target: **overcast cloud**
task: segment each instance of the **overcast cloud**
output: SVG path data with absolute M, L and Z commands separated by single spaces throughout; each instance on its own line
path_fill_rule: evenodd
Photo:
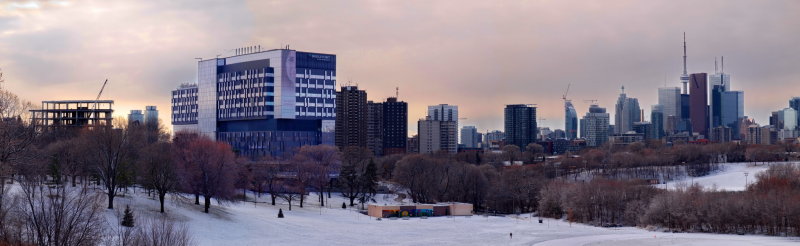
M 5 87 L 34 102 L 52 99 L 93 99 L 105 78 L 111 80 L 102 98 L 115 100 L 116 113 L 125 116 L 130 109 L 143 109 L 145 105 L 157 105 L 164 123 L 169 123 L 169 91 L 181 83 L 196 81 L 196 58 L 230 54 L 230 49 L 253 45 L 274 49 L 289 44 L 293 49 L 338 54 L 338 85 L 349 82 L 367 90 L 370 100 L 381 100 L 396 93 L 394 87 L 399 87 L 401 100 L 409 101 L 411 133 L 416 131 L 416 120 L 424 116 L 427 105 L 445 103 L 459 105 L 463 125 L 477 125 L 480 130 L 502 129 L 502 110 L 505 104 L 527 103 L 538 104 L 541 123 L 552 128 L 563 128 L 562 94 L 568 82 L 573 84 L 569 94 L 581 116 L 589 107 L 583 100 L 594 99 L 612 111 L 620 86 L 624 85 L 629 96 L 637 97 L 649 116 L 650 105 L 657 102 L 657 86 L 680 86 L 682 32 L 687 33 L 690 73 L 703 72 L 714 73 L 714 57 L 725 56 L 725 71 L 731 74 L 733 90 L 745 90 L 745 113 L 766 124 L 769 112 L 788 106 L 789 97 L 800 95 L 800 1 L 376 1 L 223 1 L 201 0 L 162 1 L 88 1 L 0 1 L 0 66 L 6 74 Z

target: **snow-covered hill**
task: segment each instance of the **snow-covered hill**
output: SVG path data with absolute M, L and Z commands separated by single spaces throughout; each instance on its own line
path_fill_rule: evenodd
M 242 202 L 220 207 L 215 203 L 210 214 L 203 213 L 201 205 L 194 205 L 190 199 L 171 198 L 167 205 L 167 216 L 186 223 L 199 245 L 727 245 L 799 245 L 799 240 L 775 237 L 653 232 L 635 228 L 602 228 L 547 219 L 541 224 L 529 215 L 515 216 L 502 216 L 440 217 L 424 219 L 416 218 L 405 220 L 378 220 L 348 209 L 341 209 L 343 198 L 333 197 L 330 207 L 320 208 L 315 196 L 311 196 L 303 209 L 295 205 L 292 211 L 288 211 L 288 205 L 282 201 L 276 207 L 265 203 Z M 158 216 L 158 202 L 139 192 L 117 200 L 117 208 L 123 208 L 129 203 L 138 216 Z M 107 211 L 110 223 L 116 223 L 113 211 Z M 379 197 L 379 203 L 388 202 L 392 196 Z M 283 209 L 286 218 L 277 218 L 279 208 Z M 268 196 L 261 196 L 260 202 L 268 202 Z M 513 238 L 508 235 L 513 232 Z
M 672 181 L 665 184 L 659 185 L 660 189 L 666 187 L 670 189 L 691 184 L 696 183 L 706 188 L 710 188 L 715 187 L 719 190 L 738 191 L 744 190 L 746 186 L 745 183 L 751 184 L 756 180 L 755 175 L 768 169 L 770 165 L 774 165 L 779 163 L 727 163 L 722 165 L 722 170 L 719 171 L 706 176 L 691 178 L 693 177 L 688 177 L 682 180 Z

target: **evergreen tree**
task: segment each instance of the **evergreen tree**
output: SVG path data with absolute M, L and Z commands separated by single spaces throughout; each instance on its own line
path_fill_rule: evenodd
M 121 224 L 121 225 L 127 227 L 134 227 L 134 218 L 133 213 L 129 206 L 126 205 L 126 210 L 125 208 L 123 218 Z
M 279 209 L 278 218 L 284 218 L 284 213 L 283 215 L 282 209 Z
M 361 187 L 359 174 L 354 164 L 346 164 L 348 165 L 343 165 L 339 176 L 339 180 L 342 187 L 342 195 L 350 200 L 350 206 L 354 206 L 354 200 L 360 197 L 361 193 Z
M 360 199 L 361 204 L 363 210 L 364 208 L 364 203 L 368 202 L 376 194 L 377 178 L 377 168 L 374 160 L 370 160 L 363 174 L 359 177 L 360 181 L 361 194 Z
M 346 209 L 346 207 L 347 207 L 345 202 L 343 202 L 342 205 L 342 209 Z

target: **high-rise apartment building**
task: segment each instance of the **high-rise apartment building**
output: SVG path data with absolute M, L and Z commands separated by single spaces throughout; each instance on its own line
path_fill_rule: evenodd
M 172 92 L 172 121 L 175 131 L 194 131 L 228 143 L 240 154 L 252 156 L 269 155 L 273 156 L 292 151 L 304 145 L 332 144 L 335 117 L 336 55 L 315 53 L 284 49 L 262 51 L 255 47 L 249 47 L 245 53 L 239 48 L 234 56 L 206 59 L 198 62 L 198 80 L 196 85 L 183 85 Z
M 588 111 L 581 121 L 581 130 L 585 135 L 580 136 L 586 140 L 587 146 L 592 147 L 600 146 L 608 141 L 609 131 L 609 114 L 607 113 L 605 108 L 600 107 L 597 105 L 591 105 Z
M 408 117 L 407 103 L 402 101 L 398 101 L 396 97 L 390 97 L 384 102 L 377 103 L 377 102 L 368 101 L 367 133 L 367 148 L 371 150 L 375 156 L 407 153 L 408 134 L 407 116 Z
M 622 91 L 617 101 L 615 115 L 615 134 L 623 134 L 633 130 L 633 123 L 641 121 L 641 111 L 639 106 L 638 99 L 634 98 L 630 98 L 625 94 L 623 85 Z
M 463 126 L 461 129 L 461 145 L 462 145 L 466 148 L 475 148 L 479 147 L 479 134 L 476 127 L 474 126 Z
M 708 131 L 709 127 L 708 120 L 709 115 L 708 112 L 708 94 L 707 73 L 695 73 L 690 75 L 690 116 L 692 131 L 708 138 Z
M 420 153 L 432 153 L 440 151 L 444 151 L 454 153 L 457 151 L 458 141 L 458 108 L 456 105 L 441 104 L 428 107 L 428 114 L 425 119 L 421 119 L 418 123 L 419 138 L 420 146 Z M 425 131 L 422 130 L 424 126 Z
M 382 139 L 383 155 L 400 154 L 405 153 L 407 148 L 408 128 L 408 104 L 403 101 L 399 101 L 397 97 L 391 97 L 382 103 L 383 107 L 383 134 Z
M 128 115 L 128 125 L 131 126 L 139 126 L 144 125 L 145 118 L 143 112 L 142 114 L 142 110 L 130 110 L 130 112 Z
M 457 142 L 455 138 L 457 129 L 456 121 L 449 121 L 435 120 L 429 116 L 424 119 L 420 119 L 418 123 L 419 149 L 419 153 L 433 153 L 440 152 L 457 153 Z
M 578 120 L 577 113 L 571 101 L 572 100 L 565 100 L 564 104 L 565 110 L 565 128 L 564 128 L 566 139 L 576 139 L 578 135 Z
M 384 117 L 383 112 L 383 103 L 378 103 L 371 101 L 367 101 L 367 114 L 366 118 L 367 124 L 367 148 L 372 152 L 374 156 L 382 156 L 383 154 Z
M 144 123 L 147 128 L 151 130 L 155 130 L 158 129 L 159 124 L 158 111 L 156 106 L 147 106 L 145 107 L 144 116 Z
M 344 86 L 337 92 L 335 100 L 336 104 L 335 139 L 335 145 L 342 150 L 348 147 L 359 147 L 366 148 L 368 136 L 368 121 L 369 117 L 368 113 L 367 94 L 364 90 L 359 90 L 357 86 Z
M 535 143 L 537 140 L 538 130 L 536 114 L 536 107 L 534 106 L 522 104 L 517 104 L 513 105 L 507 105 L 504 111 L 505 131 L 506 143 L 516 145 L 521 149 L 525 149 L 529 143 Z

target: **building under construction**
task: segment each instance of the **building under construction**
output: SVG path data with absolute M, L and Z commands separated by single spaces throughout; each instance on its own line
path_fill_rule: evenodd
M 112 126 L 113 100 L 63 100 L 61 101 L 43 101 L 40 109 L 31 110 L 31 122 L 37 129 L 48 130 L 53 128 L 70 127 L 78 128 L 86 126 L 92 127 L 95 126 Z

